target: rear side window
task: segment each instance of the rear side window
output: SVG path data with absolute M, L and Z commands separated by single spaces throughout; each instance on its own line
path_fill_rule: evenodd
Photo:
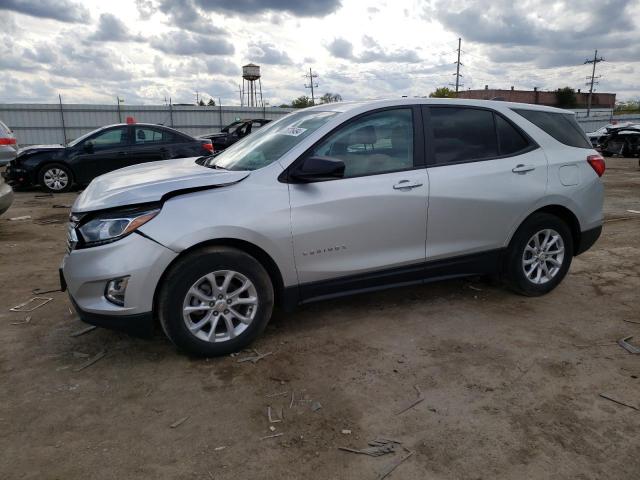
M 528 140 L 511 124 L 499 115 L 495 115 L 496 127 L 498 138 L 499 149 L 500 155 L 511 155 L 528 148 L 529 144 Z
M 593 148 L 585 134 L 577 123 L 573 114 L 568 114 L 551 112 L 520 109 L 514 109 L 514 111 L 544 131 L 558 141 L 565 145 L 580 148 Z
M 155 129 L 144 127 L 135 127 L 135 144 L 164 143 L 180 141 L 173 133 L 166 130 Z
M 432 127 L 435 158 L 437 164 L 453 163 L 498 157 L 498 145 L 494 121 L 494 116 L 491 111 L 471 108 L 447 107 L 430 107 L 430 119 Z

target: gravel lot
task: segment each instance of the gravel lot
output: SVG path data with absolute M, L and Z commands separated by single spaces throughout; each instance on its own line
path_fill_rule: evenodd
M 19 192 L 12 208 L 0 220 L 1 283 L 0 296 L 0 479 L 124 479 L 129 478 L 180 479 L 375 479 L 391 463 L 405 455 L 404 449 L 377 458 L 341 451 L 338 447 L 362 448 L 377 437 L 396 439 L 413 454 L 388 477 L 397 479 L 506 478 L 638 479 L 640 468 L 640 412 L 598 396 L 602 393 L 640 408 L 640 355 L 630 355 L 614 342 L 630 334 L 640 346 L 640 214 L 626 212 L 640 209 L 640 172 L 637 159 L 607 159 L 606 188 L 606 223 L 603 236 L 592 250 L 575 259 L 566 280 L 552 293 L 542 298 L 524 298 L 476 278 L 371 294 L 307 306 L 289 315 L 278 314 L 254 348 L 273 354 L 256 363 L 237 361 L 248 354 L 204 361 L 181 355 L 161 336 L 145 341 L 99 329 L 74 338 L 69 335 L 85 327 L 70 311 L 66 294 L 52 293 L 53 301 L 32 313 L 27 324 L 24 315 L 7 310 L 31 297 L 33 288 L 57 288 L 57 268 L 63 254 L 67 208 L 52 209 L 52 204 L 71 204 L 76 193 L 38 199 L 39 191 Z M 266 414 L 269 404 L 276 415 L 282 407 L 285 421 L 270 424 Z M 425 399 L 404 413 L 397 413 L 417 399 L 416 385 Z M 88 368 L 78 368 L 101 351 L 107 354 Z M 31 220 L 7 220 L 29 214 Z

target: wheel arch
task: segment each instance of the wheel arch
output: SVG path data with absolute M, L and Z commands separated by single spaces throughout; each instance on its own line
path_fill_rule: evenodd
M 70 180 L 71 184 L 75 183 L 77 177 L 75 171 L 69 163 L 55 159 L 49 158 L 43 161 L 35 168 L 35 173 L 34 184 L 39 184 L 41 175 L 44 170 L 48 167 L 52 165 L 60 165 L 64 167 L 69 171 L 70 175 Z
M 284 282 L 281 271 L 271 256 L 264 250 L 258 246 L 248 241 L 235 238 L 218 238 L 197 243 L 182 251 L 177 255 L 165 269 L 158 281 L 155 288 L 153 300 L 153 310 L 156 312 L 158 296 L 160 289 L 163 284 L 167 274 L 174 265 L 185 256 L 192 252 L 206 247 L 219 246 L 235 248 L 248 254 L 255 258 L 266 270 L 271 280 L 274 290 L 274 297 L 277 305 L 282 305 L 285 301 L 285 291 Z
M 545 213 L 553 215 L 557 217 L 567 224 L 571 232 L 574 254 L 579 251 L 579 249 L 581 238 L 581 230 L 579 221 L 576 215 L 567 207 L 557 204 L 550 204 L 538 208 L 525 217 L 511 235 L 509 243 L 513 240 L 515 233 L 531 216 L 537 213 Z

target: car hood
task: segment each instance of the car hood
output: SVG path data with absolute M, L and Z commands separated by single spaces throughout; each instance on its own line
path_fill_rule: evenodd
M 66 148 L 62 145 L 58 144 L 54 144 L 50 145 L 34 145 L 23 147 L 18 150 L 18 155 L 21 155 L 25 153 L 31 153 L 35 151 L 45 151 L 60 150 Z
M 209 168 L 196 163 L 197 157 L 153 162 L 131 166 L 108 173 L 95 178 L 76 200 L 72 208 L 73 213 L 82 213 L 122 206 L 126 206 L 159 201 L 165 196 L 176 192 L 213 187 L 220 187 L 239 182 L 249 175 L 250 171 L 232 171 Z

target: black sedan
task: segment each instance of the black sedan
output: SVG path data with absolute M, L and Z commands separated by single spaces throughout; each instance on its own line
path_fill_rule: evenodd
M 205 139 L 196 139 L 178 131 L 161 125 L 136 123 L 138 124 L 120 124 L 103 127 L 82 136 L 64 146 L 55 145 L 27 147 L 19 151 L 17 158 L 9 164 L 4 175 L 8 183 L 17 187 L 37 185 L 47 192 L 59 193 L 68 191 L 73 184 L 86 185 L 94 178 L 102 174 L 131 165 L 147 162 L 170 159 L 211 155 L 213 151 L 212 143 Z
M 211 140 L 214 148 L 216 152 L 223 150 L 251 133 L 261 127 L 270 122 L 272 120 L 266 119 L 244 119 L 232 123 L 223 128 L 219 133 L 213 133 L 202 135 L 199 138 Z

